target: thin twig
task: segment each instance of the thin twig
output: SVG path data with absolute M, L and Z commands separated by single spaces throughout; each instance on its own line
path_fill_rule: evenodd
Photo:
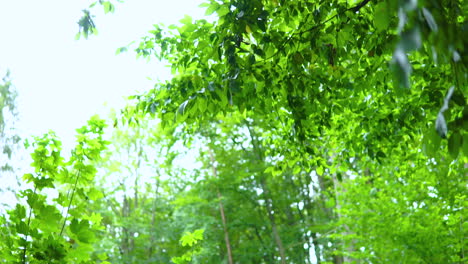
M 27 243 L 27 241 L 29 234 L 30 225 L 32 214 L 32 205 L 30 205 L 30 207 L 28 219 L 27 225 L 28 229 L 26 230 L 25 239 L 25 243 L 23 253 L 23 263 L 25 264 L 26 262 Z M 33 196 L 36 195 L 36 190 L 37 190 L 36 186 L 34 186 Z M 32 199 L 31 199 L 32 201 L 34 200 Z
M 347 11 L 357 12 L 363 7 L 371 1 L 369 0 L 363 0 L 363 1 L 354 7 L 346 9 L 342 12 L 336 14 L 324 21 L 320 23 L 315 25 L 310 28 L 303 31 L 297 32 L 292 33 L 284 43 L 280 46 L 276 52 L 269 57 L 263 60 L 257 62 L 264 62 L 269 60 L 279 54 L 283 49 L 288 42 L 290 42 L 295 35 L 301 35 L 308 32 L 312 31 L 322 26 L 338 16 L 343 14 Z M 307 18 L 309 17 L 308 15 Z
M 81 171 L 78 171 L 77 175 L 72 191 L 71 197 L 69 203 L 68 207 L 67 205 L 67 210 L 66 215 L 64 219 L 64 221 L 60 232 L 60 236 L 62 236 L 66 223 L 69 213 L 70 208 L 73 200 L 77 185 L 79 178 L 81 174 Z

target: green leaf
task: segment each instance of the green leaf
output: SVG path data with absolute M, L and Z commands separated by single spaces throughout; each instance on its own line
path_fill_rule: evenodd
M 77 237 L 79 241 L 86 243 L 92 242 L 94 240 L 95 236 L 93 232 L 91 231 L 89 221 L 85 220 L 78 221 L 75 217 L 70 224 L 70 229 L 72 233 L 74 233 Z
M 229 7 L 226 5 L 221 5 L 216 11 L 219 17 L 220 17 L 224 16 L 230 12 Z
M 192 247 L 193 245 L 198 243 L 199 241 L 203 240 L 203 237 L 204 229 L 198 229 L 191 233 L 189 232 L 185 232 L 183 236 L 181 237 L 180 242 L 182 246 L 188 246 Z
M 79 232 L 80 228 L 78 220 L 75 217 L 71 222 L 69 227 L 71 231 L 71 232 L 75 233 L 75 234 Z
M 296 166 L 295 168 L 294 166 L 293 174 L 297 174 L 296 175 L 300 173 L 301 171 L 301 167 L 300 166 Z
M 206 10 L 205 15 L 208 16 L 212 14 L 217 11 L 220 7 L 221 6 L 217 3 L 215 2 L 211 2 L 213 3 L 209 4 L 207 9 Z
M 102 198 L 103 196 L 102 192 L 95 188 L 93 188 L 88 191 L 87 196 L 88 196 L 90 200 L 94 201 L 98 201 L 97 200 Z
M 34 175 L 30 173 L 25 174 L 23 176 L 23 180 L 28 183 L 34 180 Z
M 201 113 L 204 113 L 205 112 L 207 108 L 207 104 L 206 100 L 201 97 L 199 99 L 198 97 L 197 104 L 198 108 Z
M 377 4 L 376 4 L 374 8 L 374 27 L 379 31 L 383 31 L 388 29 L 389 28 L 390 20 L 390 16 L 388 6 L 389 5 L 385 2 L 381 2 Z
M 412 70 L 410 63 L 406 54 L 402 48 L 397 48 L 394 53 L 393 55 L 393 59 L 391 65 L 392 70 L 394 73 L 396 85 L 397 90 L 401 88 L 399 87 L 410 88 L 410 77 Z
M 46 221 L 52 224 L 57 223 L 62 218 L 58 210 L 55 206 L 50 205 L 46 205 L 40 208 L 40 217 Z
M 462 145 L 462 139 L 461 135 L 457 132 L 455 132 L 449 137 L 448 142 L 448 148 L 449 152 L 453 159 L 455 159 L 458 157 L 459 151 Z
M 415 27 L 415 28 L 403 33 L 401 38 L 402 38 L 399 44 L 405 52 L 408 52 L 419 49 L 421 47 L 422 43 L 421 32 L 420 34 L 419 28 Z
M 108 1 L 106 1 L 102 3 L 104 9 L 104 13 L 106 14 L 110 12 L 112 13 L 114 12 L 114 8 L 113 4 Z
M 440 148 L 441 138 L 433 127 L 432 127 L 425 133 L 424 138 L 424 143 L 423 147 L 425 154 L 429 156 L 430 157 L 434 157 L 437 152 L 438 152 Z
M 181 23 L 185 25 L 191 25 L 192 23 L 192 17 L 187 15 L 185 15 L 183 19 L 180 20 Z
M 36 187 L 40 190 L 42 190 L 44 188 L 54 188 L 54 183 L 53 185 L 54 180 L 52 178 L 40 177 L 41 178 L 36 178 L 34 181 Z
M 15 211 L 16 217 L 18 217 L 18 219 L 22 219 L 26 217 L 26 211 L 25 207 L 19 204 L 16 204 Z
M 463 145 L 462 147 L 463 153 L 467 158 L 468 156 L 468 133 L 465 133 L 463 136 Z
M 102 261 L 108 259 L 108 257 L 106 253 L 104 252 L 102 253 L 101 253 L 97 255 L 100 261 L 101 260 Z
M 127 51 L 127 47 L 121 47 L 117 49 L 115 54 L 117 55 Z
M 317 174 L 317 175 L 322 176 L 324 172 L 324 170 L 322 166 L 318 166 L 315 170 Z
M 17 233 L 26 235 L 29 234 L 29 228 L 25 222 L 24 221 L 20 221 L 22 222 L 16 223 L 15 227 L 16 225 L 16 231 Z

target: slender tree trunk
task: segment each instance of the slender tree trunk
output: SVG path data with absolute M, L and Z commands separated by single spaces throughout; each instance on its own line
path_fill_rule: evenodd
M 319 175 L 317 174 L 318 181 L 320 189 L 321 196 L 323 201 L 320 205 L 321 206 L 323 211 L 325 212 L 329 219 L 339 219 L 339 215 L 335 214 L 337 209 L 339 209 L 340 205 L 338 200 L 338 196 L 336 188 L 336 184 L 334 179 L 329 179 L 325 178 L 325 175 Z M 327 208 L 324 203 L 327 199 L 325 194 L 326 190 L 331 187 L 334 188 L 335 200 L 335 211 L 331 208 Z M 333 255 L 333 263 L 336 264 L 341 264 L 345 263 L 344 258 L 342 255 Z M 333 244 L 332 246 L 333 250 L 339 249 L 341 250 L 342 249 L 341 245 L 337 245 L 336 243 L 331 243 Z
M 335 216 L 339 221 L 342 217 L 341 212 L 342 202 L 340 196 L 341 193 L 347 191 L 341 188 L 341 183 L 338 179 L 336 173 L 330 175 L 332 179 L 333 187 L 335 195 L 335 212 L 336 212 Z M 350 263 L 356 260 L 349 256 L 349 254 L 356 251 L 353 239 L 352 241 L 346 243 L 341 244 L 342 250 L 347 254 L 342 254 L 340 257 L 340 261 L 342 261 L 337 264 L 346 263 Z M 344 231 L 342 231 L 342 235 L 346 236 L 351 234 L 351 231 L 348 225 L 343 225 Z M 333 165 L 334 154 L 329 158 L 329 165 Z M 342 177 L 341 181 L 347 181 L 347 176 L 345 173 Z M 368 168 L 363 172 L 367 177 L 370 173 Z M 338 169 L 341 166 L 336 165 Z
M 156 182 L 155 195 L 153 203 L 152 213 L 151 224 L 150 241 L 150 245 L 148 255 L 151 258 L 153 254 L 154 250 L 155 238 L 155 234 L 154 230 L 156 219 L 156 210 L 158 194 L 159 190 L 159 186 L 160 182 L 158 178 L 157 177 Z
M 125 227 L 122 228 L 122 232 L 121 251 L 122 255 L 125 260 L 127 256 L 129 251 L 129 232 L 127 228 Z M 128 215 L 128 201 L 126 196 L 124 193 L 124 198 L 122 208 L 122 218 L 126 218 Z
M 228 263 L 230 264 L 234 264 L 233 260 L 231 247 L 228 230 L 227 227 L 227 222 L 226 218 L 222 201 L 222 196 L 220 192 L 218 186 L 216 189 L 219 202 L 219 208 L 222 221 L 223 229 L 224 233 L 224 237 L 228 255 Z M 214 178 L 218 178 L 217 171 L 215 164 L 214 156 L 212 151 L 213 150 L 209 149 L 210 156 L 212 169 L 212 173 Z
M 135 150 L 137 154 L 136 160 L 136 164 L 134 168 L 134 184 L 133 189 L 134 193 L 133 204 L 133 210 L 130 204 L 129 205 L 129 216 L 131 216 L 133 212 L 136 212 L 138 207 L 139 207 L 139 181 L 140 175 L 139 173 L 141 164 L 143 149 L 142 143 L 137 139 L 134 143 Z M 135 232 L 133 228 L 129 233 L 129 240 L 130 238 L 129 245 L 130 243 L 129 251 L 133 251 L 135 248 Z M 128 156 L 133 155 L 129 151 Z M 138 130 L 137 135 L 140 134 Z
M 286 257 L 285 251 L 282 240 L 279 234 L 274 214 L 273 215 L 272 201 L 270 197 L 270 193 L 268 188 L 263 179 L 261 184 L 265 197 L 265 202 L 268 216 L 271 223 L 273 235 L 278 248 L 282 264 L 286 264 Z
M 273 236 L 280 255 L 281 261 L 282 264 L 286 264 L 286 255 L 284 246 L 276 224 L 276 221 L 273 210 L 273 203 L 270 192 L 265 180 L 266 175 L 262 172 L 260 175 L 260 181 L 261 187 L 265 197 L 265 203 L 267 211 L 267 214 L 271 223 Z M 246 121 L 245 123 L 249 132 L 252 143 L 253 150 L 257 157 L 258 164 L 265 165 L 265 160 L 262 151 L 260 150 L 258 140 L 254 132 L 250 126 L 250 124 Z
M 340 211 L 341 209 L 341 204 L 339 200 L 339 196 L 337 190 L 337 185 L 338 185 L 336 177 L 333 176 L 333 184 L 335 195 L 335 202 L 336 218 L 339 220 L 341 217 Z M 348 259 L 342 255 L 337 255 L 335 256 L 334 257 L 334 263 L 337 264 L 348 263 Z M 346 225 L 344 229 L 348 229 Z M 345 233 L 347 233 L 346 230 Z
M 309 221 L 313 224 L 314 219 L 312 218 L 314 214 L 313 209 L 314 208 L 313 203 L 311 199 L 311 194 L 309 190 L 311 183 L 312 185 L 312 180 L 310 176 L 310 171 L 305 173 L 303 178 L 299 176 L 298 177 L 299 186 L 295 187 L 300 189 L 300 193 L 304 204 L 303 210 L 301 210 L 297 205 L 297 209 L 303 225 L 306 226 L 310 224 Z M 320 245 L 317 239 L 317 232 L 311 232 L 310 235 L 304 234 L 304 236 L 307 242 L 309 250 L 309 255 L 313 244 L 314 249 L 314 253 L 316 257 L 316 264 L 321 264 L 322 262 L 321 258 Z M 305 218 L 304 214 L 302 211 L 304 211 L 307 216 L 310 220 Z M 312 260 L 308 260 L 309 263 Z M 294 181 L 291 182 L 294 184 Z
M 138 208 L 139 200 L 138 188 L 139 182 L 139 171 L 137 167 L 135 170 L 134 191 L 134 209 L 136 209 Z M 137 165 L 139 168 L 140 164 L 140 160 L 138 157 Z
M 317 262 L 315 263 L 320 264 L 322 263 L 321 259 L 320 246 L 317 240 L 317 234 L 314 232 L 312 232 L 311 234 L 312 242 L 313 246 L 314 244 L 314 251 L 316 258 Z

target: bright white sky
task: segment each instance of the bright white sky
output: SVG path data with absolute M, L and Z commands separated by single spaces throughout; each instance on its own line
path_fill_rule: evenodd
M 77 0 L 0 0 L 0 74 L 2 78 L 6 69 L 10 69 L 13 83 L 19 93 L 18 106 L 20 121 L 17 125 L 23 138 L 29 135 L 40 135 L 53 129 L 63 141 L 65 148 L 69 149 L 73 146 L 75 129 L 84 125 L 90 116 L 99 113 L 103 118 L 107 117 L 108 109 L 112 107 L 117 109 L 124 106 L 124 97 L 149 89 L 153 86 L 155 81 L 169 78 L 169 69 L 163 66 L 155 60 L 149 63 L 143 59 L 137 59 L 133 51 L 115 56 L 116 49 L 138 40 L 151 29 L 153 24 L 162 23 L 166 25 L 177 23 L 186 14 L 196 18 L 203 17 L 204 9 L 197 7 L 203 0 L 128 0 L 123 3 L 116 3 L 116 13 L 104 15 L 100 6 L 94 7 L 95 20 L 99 34 L 88 39 L 75 40 L 75 35 L 78 31 L 77 22 L 81 16 L 81 10 L 87 7 L 93 1 Z
M 144 59 L 136 59 L 136 54 L 131 50 L 126 53 L 115 55 L 117 49 L 139 39 L 147 34 L 154 24 L 163 23 L 167 26 L 178 22 L 185 14 L 201 19 L 206 11 L 198 6 L 203 0 L 128 0 L 123 3 L 115 3 L 115 13 L 104 15 L 101 6 L 96 6 L 93 10 L 99 34 L 88 39 L 75 40 L 75 36 L 78 31 L 78 21 L 83 11 L 93 1 L 85 0 L 0 0 L 0 79 L 4 76 L 6 69 L 10 70 L 13 84 L 19 94 L 17 103 L 20 119 L 16 126 L 20 135 L 23 139 L 41 135 L 50 130 L 54 130 L 62 141 L 65 155 L 75 146 L 75 130 L 85 124 L 92 115 L 97 114 L 106 119 L 111 108 L 120 109 L 125 105 L 125 97 L 150 89 L 158 79 L 163 80 L 170 78 L 170 70 L 155 60 L 148 62 Z M 28 155 L 22 152 L 12 164 L 19 169 L 18 175 L 30 171 Z M 0 190 L 8 187 L 16 188 L 15 179 L 8 176 L 0 179 Z M 3 191 L 0 195 L 0 203 L 15 204 L 13 193 Z

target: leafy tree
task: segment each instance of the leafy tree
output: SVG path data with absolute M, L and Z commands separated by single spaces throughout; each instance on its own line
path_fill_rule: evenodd
M 0 218 L 0 256 L 8 262 L 89 263 L 93 262 L 136 263 L 366 263 L 464 263 L 466 244 L 466 178 L 468 174 L 467 99 L 467 8 L 462 1 L 314 1 L 210 0 L 203 4 L 207 15 L 216 14 L 217 20 L 212 22 L 184 17 L 179 25 L 164 29 L 156 24 L 136 48 L 137 55 L 170 62 L 174 76 L 170 81 L 156 84 L 154 89 L 132 97 L 132 103 L 123 112 L 108 152 L 100 157 L 106 143 L 102 138 L 104 122 L 95 118 L 79 131 L 78 144 L 68 162 L 60 156 L 60 143 L 52 133 L 36 139 L 32 156 L 35 172 L 23 177 L 31 186 L 20 193 L 24 201 Z M 86 10 L 79 26 L 84 37 L 97 33 L 90 10 Z M 197 160 L 190 171 L 179 167 L 183 147 L 199 150 L 186 161 Z M 98 1 L 106 13 L 113 11 L 114 5 L 108 1 Z M 57 198 L 50 200 L 43 189 L 56 190 Z M 93 182 L 97 170 L 102 174 L 100 187 Z M 158 120 L 148 123 L 148 116 Z M 115 185 L 108 179 L 118 179 Z
M 138 119 L 137 112 L 159 117 L 163 127 L 180 126 L 189 134 L 229 114 L 239 114 L 254 121 L 258 131 L 256 147 L 248 151 L 259 154 L 258 149 L 265 148 L 263 158 L 257 160 L 259 169 L 266 165 L 266 183 L 288 171 L 314 179 L 324 203 L 323 214 L 328 216 L 327 222 L 336 228 L 332 235 L 320 234 L 332 240 L 332 248 L 325 242 L 317 248 L 326 250 L 315 258 L 339 263 L 363 260 L 374 254 L 373 261 L 434 262 L 448 258 L 455 262 L 464 259 L 462 240 L 448 239 L 445 243 L 455 250 L 438 251 L 438 245 L 423 242 L 426 230 L 441 230 L 437 234 L 456 232 L 447 225 L 439 225 L 437 221 L 458 217 L 458 206 L 444 213 L 435 204 L 429 221 L 420 220 L 420 211 L 414 208 L 421 200 L 431 199 L 429 195 L 420 197 L 404 190 L 419 190 L 418 183 L 436 189 L 439 202 L 450 204 L 464 196 L 463 179 L 466 174 L 467 115 L 467 36 L 466 6 L 460 1 L 384 1 L 377 3 L 366 0 L 351 5 L 346 1 L 319 2 L 311 1 L 210 1 L 204 5 L 208 15 L 215 13 L 219 19 L 212 23 L 202 19 L 194 21 L 188 16 L 181 20 L 182 26 L 171 26 L 167 31 L 156 25 L 136 48 L 137 55 L 165 60 L 171 64 L 174 79 L 157 85 L 152 91 L 134 97 L 135 104 L 124 111 L 129 120 Z M 400 226 L 390 231 L 374 227 L 372 237 L 389 237 L 395 242 L 393 246 L 385 248 L 383 239 L 374 246 L 368 240 L 368 255 L 362 254 L 358 237 L 367 232 L 368 225 L 357 225 L 350 220 L 362 214 L 360 207 L 353 207 L 353 186 L 358 186 L 362 195 L 359 204 L 367 206 L 366 186 L 380 190 L 379 180 L 386 185 L 397 182 L 381 208 L 365 217 L 379 219 L 397 203 L 411 216 L 406 225 L 422 226 L 418 241 Z M 284 262 L 287 258 L 282 239 L 276 238 L 277 256 Z M 409 252 L 403 259 L 394 254 L 409 246 Z M 272 214 L 275 210 L 265 202 L 267 214 Z M 413 180 L 416 175 L 431 175 L 418 181 Z M 455 222 L 463 226 L 464 215 Z M 463 227 L 453 236 L 462 237 Z M 433 169 L 426 168 L 430 163 L 435 165 Z M 403 195 L 403 202 L 395 195 Z
M 194 233 L 187 232 L 181 237 L 180 241 L 182 246 L 187 246 L 192 247 L 192 248 L 181 256 L 172 258 L 171 261 L 177 264 L 188 263 L 192 260 L 193 256 L 198 253 L 198 251 L 195 245 L 198 244 L 199 241 L 203 240 L 203 234 L 204 230 L 203 229 L 199 229 L 192 232 Z
M 91 161 L 98 159 L 106 144 L 102 137 L 104 122 L 93 116 L 88 125 L 78 129 L 77 144 L 68 162 L 61 155 L 61 143 L 52 132 L 40 137 L 36 137 L 32 145 L 35 149 L 31 155 L 34 172 L 23 175 L 23 179 L 30 187 L 20 191 L 18 196 L 22 199 L 15 207 L 0 217 L 0 259 L 5 263 L 93 263 L 100 262 L 105 263 L 106 255 L 102 254 L 95 259 L 90 258 L 96 238 L 96 233 L 102 229 L 100 215 L 86 212 L 86 205 L 100 198 L 101 193 L 94 188 L 92 184 L 96 171 Z M 52 200 L 50 195 L 55 189 L 56 195 Z
M 95 164 L 100 172 L 100 184 L 96 186 L 104 195 L 103 199 L 87 208 L 91 212 L 98 212 L 104 217 L 102 221 L 106 229 L 100 235 L 100 241 L 96 247 L 95 254 L 107 253 L 111 263 L 170 263 L 172 257 L 184 255 L 185 249 L 179 244 L 179 240 L 185 231 L 189 232 L 188 219 L 175 217 L 177 208 L 174 204 L 176 197 L 187 185 L 184 180 L 180 179 L 182 172 L 178 172 L 177 167 L 172 165 L 169 157 L 175 157 L 175 150 L 171 150 L 171 143 L 165 140 L 159 133 L 157 123 L 146 120 L 140 120 L 138 126 L 120 126 L 114 128 L 110 139 L 112 143 L 104 154 L 102 160 Z

